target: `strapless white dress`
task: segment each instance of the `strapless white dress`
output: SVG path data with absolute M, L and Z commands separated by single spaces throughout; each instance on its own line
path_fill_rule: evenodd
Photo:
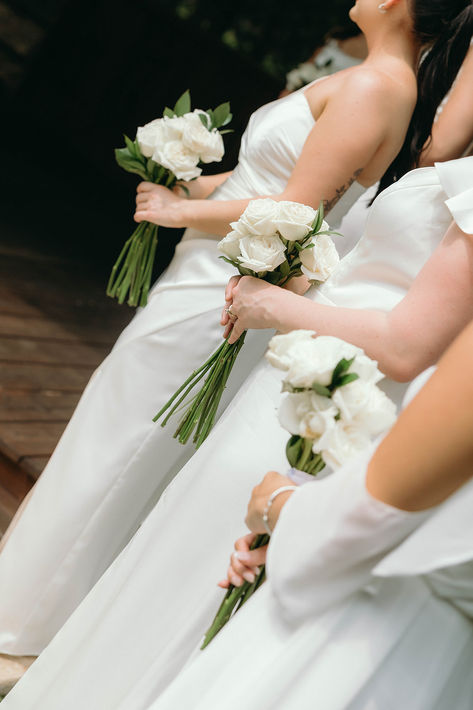
M 6 702 L 5 710 L 78 710 L 86 707 L 96 710 L 145 710 L 169 684 L 192 654 L 213 617 L 223 594 L 216 584 L 226 566 L 235 539 L 245 533 L 243 518 L 252 488 L 269 469 L 286 471 L 285 446 L 288 434 L 280 428 L 275 411 L 280 399 L 280 383 L 277 371 L 261 363 L 218 421 L 211 435 L 170 484 L 136 535 L 83 601 Z M 460 224 L 472 228 L 473 159 L 464 159 L 433 168 L 414 171 L 384 192 L 371 208 L 368 229 L 359 246 L 346 258 L 352 269 L 343 264 L 338 278 L 341 304 L 390 308 L 404 295 L 413 278 L 440 241 L 451 220 L 450 208 Z M 328 284 L 322 289 L 324 301 L 337 302 L 337 291 Z
M 268 555 L 268 581 L 203 653 L 198 651 L 166 691 L 149 706 L 148 710 L 174 710 L 181 707 L 196 710 L 215 710 L 223 706 L 231 710 L 353 710 L 470 710 L 473 706 L 473 556 L 473 480 L 442 505 L 422 513 L 406 513 L 381 504 L 363 493 L 367 465 L 372 454 L 372 448 L 329 478 L 304 485 L 285 506 L 273 536 Z
M 163 429 L 151 419 L 187 377 L 221 343 L 222 331 L 219 323 L 225 285 L 235 270 L 218 257 L 215 236 L 187 230 L 167 271 L 152 289 L 148 304 L 122 333 L 112 351 L 93 375 L 70 422 L 0 556 L 0 652 L 15 654 L 36 654 L 41 651 L 135 532 L 170 480 L 194 451 L 193 444 L 183 447 L 172 438 L 172 426 Z M 284 189 L 315 121 L 303 91 L 261 107 L 251 118 L 242 140 L 239 163 L 231 176 L 209 199 L 216 200 L 236 199 L 279 193 Z M 222 411 L 235 395 L 241 383 L 264 352 L 269 336 L 268 332 L 252 332 L 236 363 L 222 402 Z M 329 218 L 334 225 L 364 189 L 356 182 Z

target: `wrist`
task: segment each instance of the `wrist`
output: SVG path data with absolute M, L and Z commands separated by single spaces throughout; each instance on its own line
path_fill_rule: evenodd
M 297 327 L 294 322 L 294 316 L 297 312 L 298 306 L 298 296 L 292 292 L 280 287 L 276 286 L 274 293 L 268 320 L 272 321 L 266 326 L 276 329 L 279 332 L 289 332 Z
M 298 487 L 294 485 L 287 485 L 275 489 L 269 496 L 263 511 L 262 512 L 262 521 L 267 533 L 271 534 L 279 518 L 280 513 L 283 507 L 289 498 Z
M 176 228 L 185 228 L 191 226 L 189 223 L 190 219 L 192 201 L 184 197 L 180 197 L 174 204 L 173 225 Z

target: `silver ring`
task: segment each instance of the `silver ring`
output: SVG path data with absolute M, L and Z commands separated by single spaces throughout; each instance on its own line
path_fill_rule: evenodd
M 229 307 L 225 308 L 226 313 L 232 318 L 236 320 L 237 320 L 238 316 L 231 310 L 231 304 Z

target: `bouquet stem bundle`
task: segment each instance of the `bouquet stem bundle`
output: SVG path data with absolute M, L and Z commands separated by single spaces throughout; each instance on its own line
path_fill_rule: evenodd
M 202 366 L 195 370 L 152 420 L 156 422 L 169 407 L 170 409 L 160 426 L 165 426 L 168 421 L 184 402 L 194 387 L 207 375 L 203 385 L 199 391 L 192 399 L 189 407 L 182 418 L 174 435 L 182 444 L 186 444 L 195 428 L 193 441 L 198 449 L 208 435 L 214 423 L 219 403 L 238 354 L 244 343 L 246 332 L 241 337 L 233 344 L 229 344 L 227 340 L 220 346 Z
M 206 647 L 226 624 L 234 613 L 240 609 L 243 605 L 263 583 L 266 577 L 264 564 L 255 579 L 252 583 L 245 581 L 241 587 L 230 586 L 214 619 L 211 625 L 207 631 L 201 646 L 201 651 Z M 263 534 L 257 537 L 251 548 L 253 550 L 268 544 L 269 540 L 269 535 Z
M 107 295 L 116 299 L 122 305 L 128 296 L 128 304 L 133 307 L 146 305 L 152 277 L 152 273 L 157 243 L 158 226 L 147 222 L 142 222 L 126 242 L 112 270 L 107 287 Z

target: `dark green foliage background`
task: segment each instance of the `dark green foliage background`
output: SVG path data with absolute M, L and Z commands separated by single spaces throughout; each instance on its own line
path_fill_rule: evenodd
M 332 27 L 350 24 L 347 14 L 353 0 L 310 1 L 306 0 L 91 0 L 5 0 L 15 12 L 43 27 L 44 39 L 29 56 L 21 58 L 21 80 L 14 86 L 0 86 L 2 147 L 2 165 L 0 177 L 0 207 L 4 234 L 11 235 L 16 243 L 33 239 L 47 251 L 73 253 L 106 277 L 122 244 L 133 229 L 132 215 L 137 178 L 120 170 L 114 160 L 114 148 L 123 146 L 123 133 L 134 137 L 137 127 L 161 115 L 164 106 L 172 104 L 187 89 L 191 90 L 194 107 L 210 108 L 230 99 L 234 118 L 231 125 L 235 133 L 225 137 L 226 154 L 222 164 L 206 166 L 206 171 L 232 170 L 237 160 L 240 138 L 252 111 L 277 97 L 285 82 L 285 72 L 310 56 Z M 178 231 L 160 230 L 159 270 L 168 262 L 179 235 Z

